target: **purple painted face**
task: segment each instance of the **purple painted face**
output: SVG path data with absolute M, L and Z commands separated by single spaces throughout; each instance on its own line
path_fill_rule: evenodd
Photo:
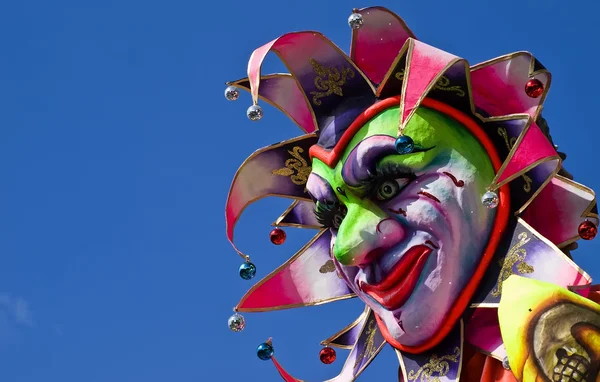
M 419 109 L 403 132 L 415 140 L 416 148 L 412 154 L 398 155 L 394 147 L 399 117 L 397 107 L 381 113 L 368 123 L 355 135 L 338 164 L 333 169 L 316 159 L 306 188 L 316 201 L 316 214 L 320 222 L 332 230 L 331 251 L 337 267 L 350 287 L 379 317 L 394 340 L 405 346 L 418 346 L 433 336 L 443 324 L 445 317 L 472 276 L 486 247 L 496 213 L 481 205 L 481 197 L 494 177 L 492 165 L 484 149 L 465 127 L 448 117 L 426 108 Z

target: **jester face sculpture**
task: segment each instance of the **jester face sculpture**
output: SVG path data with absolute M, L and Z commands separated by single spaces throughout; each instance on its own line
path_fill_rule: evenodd
M 580 237 L 590 240 L 597 233 L 598 217 L 594 192 L 560 173 L 562 164 L 540 112 L 550 83 L 550 73 L 530 53 L 517 52 L 472 66 L 465 60 L 419 41 L 398 16 L 381 6 L 355 10 L 349 21 L 352 31 L 352 45 L 348 56 L 321 34 L 312 31 L 288 33 L 253 51 L 248 64 L 248 77 L 230 83 L 225 95 L 230 101 L 239 98 L 239 88 L 249 91 L 253 100 L 246 114 L 253 122 L 262 118 L 261 100 L 281 110 L 304 132 L 301 136 L 260 149 L 246 159 L 234 177 L 225 208 L 227 237 L 243 260 L 239 275 L 246 280 L 253 278 L 258 267 L 234 245 L 234 228 L 247 205 L 271 195 L 295 200 L 275 222 L 275 244 L 282 245 L 283 226 L 317 230 L 314 237 L 284 263 L 252 286 L 237 304 L 229 326 L 236 332 L 245 326 L 240 313 L 307 307 L 357 297 L 367 306 L 357 319 L 322 342 L 329 358 L 333 347 L 351 349 L 339 375 L 330 382 L 354 381 L 387 343 L 394 348 L 400 362 L 400 380 L 457 380 L 461 377 L 462 357 L 471 357 L 468 346 L 494 358 L 493 378 L 512 373 L 525 382 L 534 381 L 538 374 L 552 375 L 557 353 L 563 366 L 576 358 L 588 370 L 596 370 L 596 361 L 583 354 L 588 344 L 576 355 L 562 345 L 540 355 L 547 358 L 543 364 L 529 368 L 529 348 L 523 348 L 522 321 L 531 318 L 536 306 L 512 303 L 522 298 L 520 291 L 505 292 L 502 285 L 516 275 L 575 289 L 583 295 L 590 292 L 590 278 L 560 251 Z M 291 73 L 261 75 L 263 61 L 269 52 L 275 52 Z M 272 359 L 284 381 L 297 382 L 275 359 L 272 342 L 261 343 L 256 354 L 262 359 Z M 503 297 L 505 310 L 499 326 L 497 310 Z M 573 326 L 577 335 L 591 331 L 590 326 Z M 555 329 L 539 324 L 544 338 Z M 491 195 L 497 203 L 484 203 L 483 195 Z M 469 378 L 481 372 L 468 370 Z M 534 348 L 545 341 L 535 340 Z
M 495 175 L 486 151 L 466 128 L 451 118 L 431 109 L 421 107 L 404 131 L 413 138 L 416 148 L 411 154 L 399 155 L 394 146 L 400 110 L 396 107 L 385 110 L 366 123 L 353 138 L 335 168 L 331 168 L 318 159 L 313 159 L 313 169 L 307 183 L 307 190 L 315 201 L 317 219 L 332 231 L 331 250 L 336 266 L 352 290 L 376 313 L 391 336 L 402 345 L 415 346 L 430 338 L 443 323 L 444 318 L 471 277 L 487 244 L 495 213 L 481 204 L 481 196 Z

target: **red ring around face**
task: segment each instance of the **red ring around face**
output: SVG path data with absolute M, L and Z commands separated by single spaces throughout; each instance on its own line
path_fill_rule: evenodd
M 496 210 L 496 215 L 490 238 L 482 257 L 471 279 L 459 295 L 454 305 L 446 315 L 446 321 L 436 333 L 422 344 L 415 346 L 404 346 L 394 339 L 381 319 L 376 315 L 378 326 L 387 342 L 396 348 L 409 353 L 420 353 L 432 348 L 441 342 L 455 326 L 469 304 L 491 261 L 506 229 L 510 213 L 510 193 L 508 183 L 498 189 L 500 203 Z M 335 147 L 330 152 L 314 144 L 309 151 L 310 157 L 319 159 L 330 167 L 335 167 L 341 156 L 355 134 L 368 122 L 374 117 L 385 110 L 400 104 L 400 96 L 395 96 L 381 101 L 373 105 L 362 113 L 356 119 L 342 135 Z M 487 152 L 496 174 L 502 166 L 502 162 L 495 147 L 490 139 L 477 122 L 464 113 L 446 104 L 430 98 L 424 98 L 421 105 L 430 108 L 448 116 L 460 123 L 474 135 Z

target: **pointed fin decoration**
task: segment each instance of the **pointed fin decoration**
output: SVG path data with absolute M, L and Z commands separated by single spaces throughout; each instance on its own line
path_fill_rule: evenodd
M 402 98 L 400 103 L 401 117 L 401 128 L 404 128 L 430 90 L 437 84 L 443 73 L 461 59 L 451 54 L 421 42 L 413 39 L 408 39 L 409 43 L 406 66 L 403 76 L 403 85 Z
M 437 346 L 430 350 L 419 354 L 411 354 L 395 349 L 400 364 L 403 380 L 407 382 L 416 381 L 459 382 L 461 373 L 464 336 L 464 325 L 461 319 L 445 339 Z
M 498 172 L 489 189 L 496 189 L 516 178 L 527 174 L 536 178 L 532 180 L 536 188 L 529 199 L 516 213 L 522 212 L 533 200 L 550 180 L 560 171 L 561 159 L 553 146 L 531 117 L 523 117 L 528 119 L 528 124 L 517 139 L 510 151 L 507 158 Z
M 482 352 L 498 360 L 502 361 L 506 355 L 506 351 L 503 343 L 499 325 L 497 309 L 477 308 L 473 313 L 469 319 L 468 324 L 465 329 L 465 341 L 478 349 Z
M 486 308 L 496 308 L 504 291 L 504 282 L 512 275 L 517 275 L 528 278 L 550 282 L 565 288 L 574 287 L 581 289 L 578 293 L 586 295 L 591 283 L 591 277 L 551 242 L 537 232 L 522 219 L 517 217 L 515 226 L 509 228 L 512 234 L 507 234 L 498 248 L 496 256 L 492 261 L 475 297 L 472 301 L 471 307 Z
M 358 339 L 358 337 L 363 327 L 365 320 L 369 314 L 370 310 L 367 305 L 365 309 L 357 319 L 347 326 L 335 334 L 331 336 L 325 340 L 321 342 L 321 345 L 326 346 L 335 347 L 345 349 L 352 349 L 352 348 Z
M 295 200 L 288 208 L 271 226 L 284 226 L 300 228 L 317 229 L 322 229 L 323 227 L 317 220 L 314 211 L 315 206 L 313 200 Z
M 598 225 L 598 215 L 592 212 L 596 204 L 596 200 L 594 191 L 580 184 L 561 176 L 556 175 L 551 181 L 539 194 L 524 212 L 521 217 L 541 234 L 560 248 L 570 244 L 579 239 L 578 228 L 582 221 L 589 220 Z
M 302 130 L 306 133 L 314 133 L 317 129 L 313 116 L 304 96 L 295 79 L 289 74 L 272 74 L 270 75 L 262 76 L 260 80 L 259 98 L 264 101 L 280 110 L 294 122 Z M 250 92 L 250 82 L 247 77 L 227 84 L 232 85 Z
M 396 57 L 397 53 L 403 46 L 408 38 L 416 38 L 413 33 L 406 24 L 398 15 L 383 7 L 376 6 L 361 9 L 356 12 L 363 16 L 363 24 L 361 28 L 352 31 L 352 39 L 351 43 L 350 56 L 355 63 L 362 69 L 372 82 L 379 84 L 383 79 L 390 66 Z
M 280 310 L 308 306 L 313 306 L 354 297 L 356 296 L 349 288 L 344 280 L 338 276 L 335 268 L 323 270 L 323 267 L 331 261 L 330 250 L 331 234 L 329 230 L 322 230 L 318 235 L 301 249 L 291 258 L 270 274 L 253 286 L 242 298 L 236 309 L 241 312 L 254 312 Z
M 345 382 L 354 381 L 378 355 L 386 343 L 377 325 L 374 313 L 370 309 L 361 329 L 357 342 L 353 347 L 339 375 L 324 382 Z M 272 359 L 274 364 L 285 382 L 304 382 L 293 377 L 273 358 Z
M 540 112 L 551 83 L 551 74 L 528 52 L 518 52 L 499 57 L 473 66 L 471 70 L 471 83 L 475 104 L 487 112 L 492 117 L 502 117 L 507 115 L 528 114 L 535 120 Z M 543 93 L 537 98 L 529 97 L 525 91 L 526 83 L 533 78 L 540 80 L 544 87 Z
M 532 382 L 544 380 L 566 380 L 560 376 L 570 376 L 569 380 L 599 381 L 600 374 L 600 304 L 551 283 L 515 276 L 511 276 L 505 283 L 505 292 L 502 297 L 498 311 L 500 326 L 511 369 L 517 380 L 524 382 Z
M 245 257 L 233 244 L 234 228 L 244 209 L 251 203 L 268 196 L 277 196 L 286 198 L 311 200 L 305 192 L 305 185 L 311 170 L 311 162 L 308 154 L 309 148 L 318 141 L 316 135 L 305 135 L 300 137 L 285 141 L 259 150 L 254 153 L 240 166 L 233 179 L 226 203 L 226 231 L 228 239 L 240 256 Z
M 269 52 L 274 51 L 287 67 L 291 75 L 296 81 L 303 94 L 305 101 L 310 107 L 316 127 L 320 129 L 329 121 L 337 109 L 347 107 L 347 100 L 354 97 L 363 98 L 367 95 L 373 95 L 364 101 L 366 106 L 374 101 L 375 90 L 369 79 L 365 75 L 346 54 L 319 32 L 302 32 L 288 33 L 255 50 L 252 54 L 248 66 L 248 74 L 253 102 L 258 103 L 262 63 Z
M 403 84 L 406 67 L 407 57 L 408 57 L 409 47 L 412 46 L 411 39 L 408 39 L 398 52 L 381 81 L 377 89 L 376 95 L 378 99 L 385 99 L 391 97 L 402 95 Z

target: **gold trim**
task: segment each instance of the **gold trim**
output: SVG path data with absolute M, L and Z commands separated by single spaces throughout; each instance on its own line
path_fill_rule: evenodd
M 289 213 L 299 204 L 301 200 L 295 200 L 277 219 L 276 221 L 271 224 L 271 226 L 276 227 L 289 227 L 309 229 L 319 229 L 319 230 L 324 228 L 323 226 L 311 225 L 306 225 L 294 223 L 282 223 L 281 221 L 286 218 Z
M 398 136 L 402 135 L 404 128 L 404 123 L 405 119 L 403 118 L 404 114 L 405 102 L 405 95 L 408 81 L 404 80 L 403 79 L 400 99 L 399 114 L 400 119 L 398 129 Z M 409 38 L 407 40 L 408 46 L 406 55 L 405 68 L 404 67 L 405 79 L 409 78 L 410 72 L 410 64 L 412 60 L 412 56 L 414 48 L 415 43 L 415 39 Z
M 304 252 L 310 248 L 312 244 L 324 234 L 329 229 L 324 229 L 317 233 L 314 237 L 289 259 L 277 268 L 254 285 L 241 299 L 234 309 L 240 312 L 260 312 L 281 310 L 302 307 L 315 306 L 351 298 L 356 297 L 354 293 L 344 295 L 315 301 L 310 303 L 303 303 L 283 305 L 265 308 L 240 308 L 240 305 L 256 290 L 273 277 L 277 275 L 285 268 L 305 253 Z
M 259 94 L 259 99 L 276 108 L 291 120 L 306 134 L 311 134 L 306 131 L 302 125 L 285 110 L 281 106 Z M 231 86 L 235 86 L 250 93 L 251 95 L 251 90 L 249 87 L 240 85 L 242 82 L 246 82 L 250 83 L 250 79 L 248 77 L 231 82 L 227 82 L 226 85 Z M 276 74 L 272 74 L 263 76 L 260 76 L 260 81 L 266 80 L 274 78 L 285 77 L 289 77 L 294 78 L 291 74 L 287 73 L 280 73 Z M 313 116 L 313 122 L 315 131 L 319 131 L 319 128 L 314 117 Z M 311 113 L 310 106 L 307 107 Z M 297 89 L 302 93 L 302 89 Z
M 470 342 L 467 339 L 467 341 L 469 344 L 471 346 L 477 351 L 485 355 L 500 361 L 502 362 L 504 360 L 498 356 L 479 347 L 474 345 Z
M 241 171 L 247 164 L 250 161 L 262 153 L 293 143 L 307 139 L 315 138 L 316 134 L 308 134 L 288 140 L 257 150 L 246 159 L 240 166 L 236 172 L 230 186 L 226 202 L 225 214 L 226 232 L 229 230 L 229 223 L 227 219 L 227 206 L 229 205 L 231 197 L 231 193 Z M 269 193 L 252 199 L 245 203 L 240 210 L 237 216 L 232 223 L 232 235 L 229 241 L 239 256 L 248 261 L 249 257 L 245 255 L 237 248 L 233 242 L 234 236 L 234 230 L 235 226 L 245 210 L 249 205 L 259 200 L 267 197 L 274 196 L 290 199 L 299 200 L 311 200 L 309 197 L 305 198 L 274 193 Z
M 455 382 L 460 382 L 461 372 L 462 372 L 463 358 L 464 344 L 465 340 L 464 335 L 464 322 L 462 317 L 459 324 L 460 326 L 460 351 L 459 364 L 457 372 L 457 377 Z M 406 366 L 405 366 L 401 352 L 397 349 L 394 349 L 396 354 L 399 361 L 400 367 L 404 381 L 407 382 L 411 380 L 415 380 L 415 378 L 410 379 L 406 372 Z M 435 378 L 431 382 L 439 381 L 439 379 Z
M 490 308 L 495 308 L 497 309 L 499 305 L 499 303 L 472 303 L 468 306 L 471 308 L 483 308 L 485 309 Z
M 321 345 L 326 346 L 335 347 L 343 349 L 352 349 L 354 345 L 340 345 L 332 342 L 337 339 L 355 327 L 362 321 L 366 320 L 371 310 L 366 304 L 365 308 L 355 321 L 343 328 L 333 335 L 326 339 L 320 342 Z

